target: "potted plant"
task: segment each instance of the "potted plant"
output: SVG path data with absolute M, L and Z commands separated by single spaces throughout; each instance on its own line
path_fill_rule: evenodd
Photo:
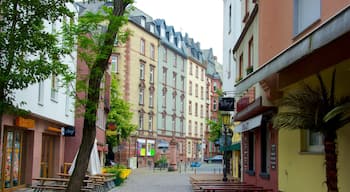
M 253 73 L 253 66 L 251 65 L 246 68 L 246 73 L 247 75 L 251 73 L 252 71 Z

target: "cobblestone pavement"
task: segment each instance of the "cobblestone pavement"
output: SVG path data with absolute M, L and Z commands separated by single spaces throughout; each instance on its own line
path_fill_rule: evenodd
M 120 186 L 113 188 L 110 192 L 192 192 L 191 185 L 189 179 L 190 175 L 197 173 L 206 172 L 212 172 L 214 168 L 219 169 L 218 165 L 208 165 L 206 166 L 202 166 L 197 169 L 188 168 L 186 172 L 183 170 L 181 171 L 169 172 L 166 170 L 158 170 L 160 169 L 155 170 L 148 168 L 142 168 L 134 169 L 126 181 Z

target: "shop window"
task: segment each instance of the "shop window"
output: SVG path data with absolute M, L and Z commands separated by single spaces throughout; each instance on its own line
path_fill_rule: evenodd
M 248 151 L 249 149 L 248 156 L 248 174 L 251 175 L 255 175 L 255 168 L 254 163 L 255 157 L 254 153 L 255 155 L 255 145 L 254 147 L 255 139 L 254 132 L 248 132 Z
M 324 143 L 323 145 L 324 135 L 323 137 L 322 133 L 308 130 L 306 135 L 307 135 L 306 141 L 307 145 L 307 151 L 310 152 L 320 152 L 320 153 L 324 152 Z
M 261 130 L 261 160 L 260 158 L 261 164 L 261 168 L 260 177 L 265 178 L 269 178 L 269 168 L 268 170 L 269 164 L 269 150 L 268 152 L 269 146 L 269 132 L 266 124 L 262 126 L 260 130 Z

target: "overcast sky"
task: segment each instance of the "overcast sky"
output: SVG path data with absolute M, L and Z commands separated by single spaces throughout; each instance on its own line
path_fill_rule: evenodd
M 135 0 L 134 5 L 149 15 L 154 19 L 164 19 L 167 25 L 172 25 L 175 29 L 175 31 L 181 31 L 183 35 L 187 32 L 190 37 L 201 44 L 201 49 L 213 48 L 214 55 L 217 56 L 219 62 L 222 64 L 222 53 L 223 47 L 222 43 L 223 27 L 223 0 Z

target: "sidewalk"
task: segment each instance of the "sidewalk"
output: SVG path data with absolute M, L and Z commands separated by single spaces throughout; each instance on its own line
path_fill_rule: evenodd
M 160 170 L 158 169 L 154 170 L 151 168 L 139 168 L 132 170 L 131 174 L 125 182 L 120 186 L 114 188 L 109 192 L 192 192 L 192 187 L 190 183 L 190 176 L 196 174 L 212 174 L 222 177 L 222 164 L 211 164 L 203 163 L 200 167 L 196 168 L 187 167 L 186 172 L 184 165 L 178 167 L 178 171 L 170 172 L 166 170 Z M 180 168 L 182 168 L 180 173 Z
M 193 174 L 193 171 L 187 172 L 181 172 L 181 173 L 177 171 L 173 172 L 169 172 L 166 170 L 158 170 L 160 169 L 155 170 L 148 168 L 140 168 L 132 170 L 131 174 L 128 178 L 122 185 L 110 190 L 110 192 L 169 192 L 191 192 L 192 190 L 189 180 L 189 175 Z

